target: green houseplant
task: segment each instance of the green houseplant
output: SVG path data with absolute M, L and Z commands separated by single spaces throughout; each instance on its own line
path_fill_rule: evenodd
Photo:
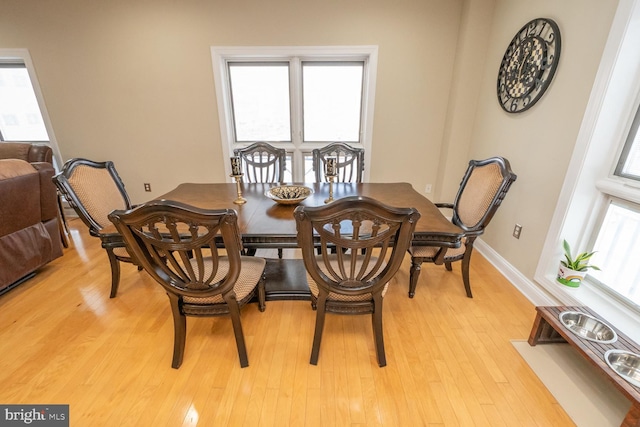
M 572 255 L 569 243 L 565 240 L 563 240 L 564 255 L 565 259 L 560 261 L 560 264 L 558 272 L 557 281 L 567 286 L 574 287 L 578 287 L 587 273 L 588 269 L 600 270 L 600 268 L 594 265 L 590 264 L 590 259 L 596 252 L 584 252 L 580 253 L 574 258 Z

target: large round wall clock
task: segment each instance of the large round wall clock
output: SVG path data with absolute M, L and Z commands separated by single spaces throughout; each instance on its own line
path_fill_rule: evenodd
M 501 63 L 498 75 L 497 86 L 497 94 L 500 105 L 507 113 L 517 113 L 525 111 L 533 106 L 542 96 L 550 85 L 557 68 L 560 56 L 561 40 L 559 28 L 553 20 L 544 18 L 538 18 L 529 22 L 519 30 L 508 46 Z

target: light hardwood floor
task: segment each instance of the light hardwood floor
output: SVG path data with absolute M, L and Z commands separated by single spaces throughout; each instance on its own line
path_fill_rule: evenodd
M 318 367 L 309 364 L 315 315 L 307 301 L 270 301 L 262 314 L 254 303 L 243 308 L 242 319 L 250 366 L 241 370 L 229 318 L 188 318 L 185 357 L 180 370 L 171 369 L 173 330 L 168 300 L 161 287 L 131 265 L 123 265 L 120 291 L 116 299 L 109 299 L 110 271 L 106 254 L 78 219 L 71 219 L 71 242 L 63 257 L 49 264 L 34 278 L 0 297 L 0 403 L 70 404 L 71 426 L 286 426 L 314 425 L 333 426 L 569 426 L 574 424 L 512 346 L 510 339 L 527 339 L 535 314 L 535 308 L 477 252 L 471 262 L 471 277 L 474 299 L 466 299 L 458 265 L 449 273 L 442 266 L 424 265 L 414 300 L 407 297 L 409 262 L 408 256 L 384 300 L 384 331 L 388 366 L 377 367 L 369 316 L 327 316 Z

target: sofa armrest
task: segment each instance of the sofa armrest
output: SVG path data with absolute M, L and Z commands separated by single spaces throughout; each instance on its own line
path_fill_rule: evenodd
M 10 158 L 23 160 L 29 162 L 43 162 L 52 163 L 53 151 L 50 146 L 43 144 L 36 144 L 20 142 L 0 142 L 0 159 L 10 159 Z
M 28 160 L 30 162 L 44 162 L 52 164 L 53 162 L 53 151 L 51 147 L 47 145 L 41 144 L 31 144 Z

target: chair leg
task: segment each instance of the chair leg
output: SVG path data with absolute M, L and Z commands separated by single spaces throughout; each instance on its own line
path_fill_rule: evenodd
M 258 284 L 258 297 L 259 311 L 264 312 L 266 308 L 265 302 L 266 298 L 266 293 L 265 286 L 266 276 L 263 272 L 263 274 L 259 283 Z
M 111 267 L 112 279 L 111 287 L 110 298 L 114 298 L 117 294 L 118 289 L 119 285 L 120 275 L 120 264 L 116 256 L 111 248 L 106 248 L 107 253 Z
M 319 356 L 319 352 L 322 336 L 324 324 L 325 316 L 326 301 L 327 295 L 320 294 L 316 303 L 317 307 L 316 321 L 314 337 L 311 356 L 310 360 L 310 364 L 317 365 Z
M 469 245 L 462 260 L 461 268 L 463 281 L 467 297 L 469 298 L 473 298 L 470 283 L 469 274 L 470 260 L 472 251 L 472 247 Z
M 414 298 L 418 279 L 420 275 L 423 259 L 416 257 L 417 258 L 412 257 L 411 260 L 410 275 L 409 298 Z
M 228 305 L 236 342 L 241 367 L 243 368 L 249 365 L 246 346 L 243 333 L 240 316 L 240 309 L 234 294 L 224 298 Z
M 167 293 L 169 298 L 174 322 L 174 347 L 172 363 L 172 368 L 177 369 L 181 366 L 183 360 L 186 337 L 186 316 L 180 311 L 180 301 L 178 296 L 173 294 Z
M 381 294 L 373 295 L 374 307 L 372 315 L 372 322 L 374 337 L 374 342 L 376 349 L 376 353 L 379 366 L 382 367 L 386 366 L 386 358 L 385 354 L 383 333 L 382 320 L 382 301 L 383 299 Z
M 450 262 L 445 262 L 445 267 L 448 271 L 452 271 L 452 263 Z

